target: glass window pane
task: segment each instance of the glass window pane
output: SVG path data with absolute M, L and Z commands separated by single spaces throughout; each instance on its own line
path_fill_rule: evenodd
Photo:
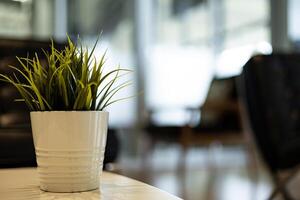
M 167 124 L 181 124 L 185 123 L 186 116 L 182 110 L 188 107 L 197 107 L 203 103 L 207 94 L 210 82 L 213 76 L 213 66 L 212 62 L 213 58 L 210 42 L 210 29 L 208 4 L 204 1 L 188 1 L 166 0 L 156 0 L 154 6 L 153 12 L 154 18 L 153 27 L 155 31 L 153 42 L 149 49 L 148 62 L 146 72 L 146 105 L 148 109 L 162 113 L 154 115 L 154 121 Z

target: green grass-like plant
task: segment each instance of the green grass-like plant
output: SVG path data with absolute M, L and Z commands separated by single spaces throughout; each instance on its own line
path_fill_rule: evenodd
M 98 42 L 98 38 L 90 53 L 87 49 L 84 50 L 81 44 L 78 46 L 74 44 L 72 40 L 68 37 L 68 43 L 63 50 L 56 49 L 52 40 L 51 48 L 49 52 L 43 50 L 47 60 L 47 63 L 44 67 L 37 54 L 32 58 L 17 58 L 20 65 L 19 67 L 8 65 L 14 72 L 12 76 L 4 74 L 0 74 L 0 80 L 10 83 L 16 88 L 23 99 L 18 99 L 15 101 L 24 101 L 31 111 L 60 111 L 77 110 L 82 111 L 97 110 L 102 111 L 108 106 L 116 102 L 127 98 L 117 99 L 112 99 L 120 90 L 131 84 L 130 80 L 121 83 L 117 83 L 119 78 L 132 71 L 127 69 L 123 69 L 119 66 L 111 71 L 104 73 L 105 56 L 106 52 L 97 60 L 93 55 Z M 26 81 L 19 81 L 23 79 Z

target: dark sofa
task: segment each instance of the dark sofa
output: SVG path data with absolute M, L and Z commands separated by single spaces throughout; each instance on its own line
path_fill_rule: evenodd
M 36 165 L 33 141 L 31 132 L 29 111 L 23 102 L 15 102 L 14 99 L 20 98 L 17 91 L 13 86 L 3 82 L 0 82 L 0 167 L 8 167 L 31 166 Z M 36 52 L 40 58 L 44 59 L 44 57 L 41 49 L 49 50 L 50 46 L 50 41 L 17 40 L 7 39 L 0 39 L 0 73 L 12 75 L 12 72 L 8 66 L 8 65 L 19 67 L 16 56 L 22 57 L 33 56 Z M 62 48 L 64 44 L 56 44 L 58 48 Z

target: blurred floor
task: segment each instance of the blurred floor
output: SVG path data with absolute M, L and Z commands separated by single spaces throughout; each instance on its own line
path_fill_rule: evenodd
M 179 145 L 160 142 L 149 152 L 144 155 L 140 153 L 134 156 L 130 156 L 126 152 L 125 147 L 118 161 L 119 173 L 139 180 L 159 188 L 187 200 L 197 200 L 201 199 L 208 200 L 259 200 L 266 199 L 270 193 L 272 188 L 272 184 L 269 176 L 266 170 L 260 162 L 257 169 L 249 165 L 247 152 L 243 146 L 223 146 L 216 144 L 207 148 L 201 147 L 191 147 L 184 156 Z M 143 145 L 139 145 L 138 152 L 142 152 L 145 146 L 143 141 Z

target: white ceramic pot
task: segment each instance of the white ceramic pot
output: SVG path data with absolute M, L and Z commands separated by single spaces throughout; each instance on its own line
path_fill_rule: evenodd
M 34 143 L 37 161 L 40 184 L 40 188 L 45 191 L 58 192 L 75 192 L 91 190 L 99 188 L 100 175 L 102 171 L 107 132 L 108 116 L 108 112 L 98 111 L 48 111 L 44 112 L 30 112 Z

